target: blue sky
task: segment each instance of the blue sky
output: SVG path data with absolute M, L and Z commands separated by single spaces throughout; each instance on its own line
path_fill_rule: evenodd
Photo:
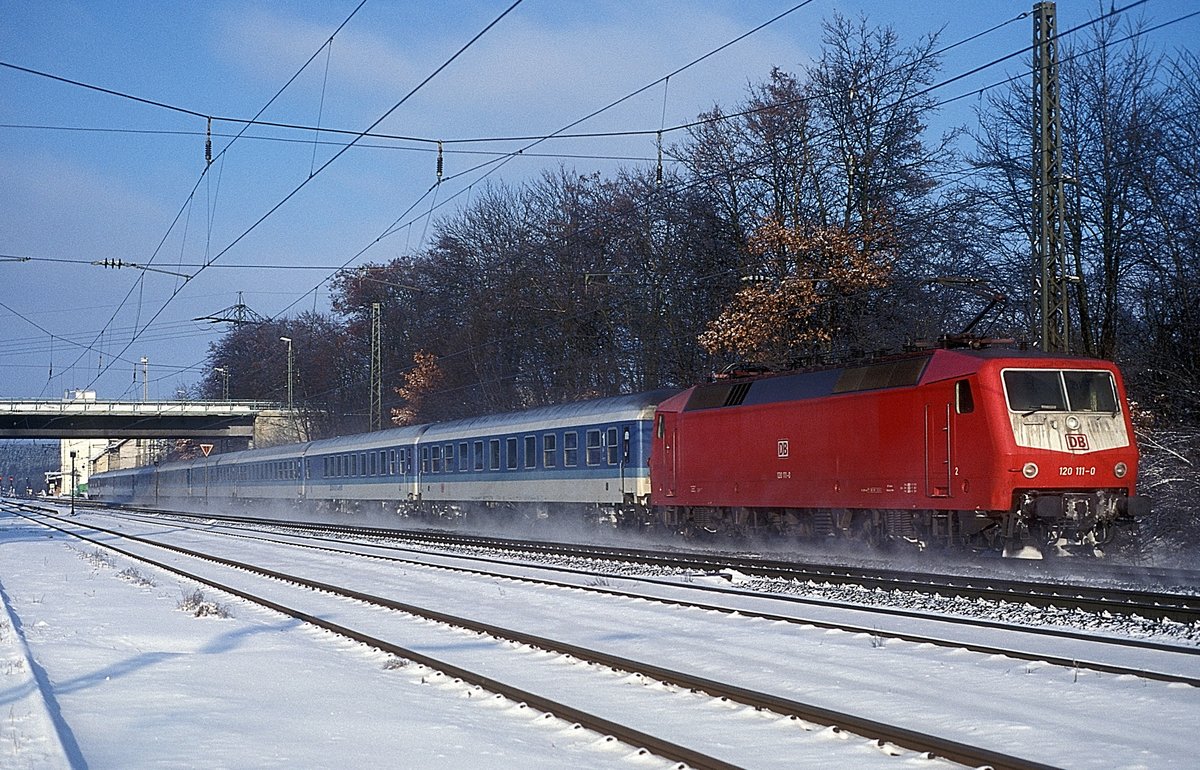
M 192 321 L 235 304 L 238 292 L 261 315 L 327 308 L 326 271 L 307 267 L 341 265 L 371 244 L 397 220 L 404 226 L 350 263 L 386 261 L 419 247 L 434 196 L 435 156 L 430 145 L 405 142 L 347 150 L 244 237 L 240 237 L 339 151 L 336 135 L 253 128 L 247 134 L 288 140 L 239 139 L 203 177 L 205 119 L 0 67 L 0 254 L 35 258 L 27 262 L 0 261 L 0 398 L 59 397 L 67 389 L 91 387 L 104 399 L 141 396 L 132 374 L 142 355 L 150 360 L 150 398 L 171 398 L 178 387 L 201 379 L 206 348 L 227 327 Z M 585 2 L 526 0 L 380 125 L 378 131 L 435 139 L 548 134 L 670 73 L 797 4 L 759 0 Z M 0 2 L 0 61 L 222 118 L 254 116 L 353 11 L 359 0 L 307 2 Z M 511 1 L 368 2 L 266 112 L 262 120 L 363 131 L 507 8 Z M 774 66 L 797 72 L 818 54 L 821 20 L 836 12 L 895 27 L 905 43 L 939 30 L 942 44 L 956 42 L 1031 10 L 1032 2 L 846 2 L 816 0 L 730 48 L 579 126 L 578 131 L 651 130 L 686 122 L 715 104 L 733 105 Z M 618 165 L 653 164 L 654 137 L 554 141 L 494 172 L 488 180 L 512 184 L 561 164 L 581 172 L 611 173 Z M 1029 45 L 1033 21 L 1025 18 L 951 51 L 943 73 L 952 76 Z M 463 173 L 488 156 L 466 154 L 447 146 L 444 183 L 436 192 L 437 203 L 463 199 L 485 172 Z M 943 99 L 991 84 L 1026 67 L 1022 56 L 937 92 Z M 1200 16 L 1151 34 L 1150 42 L 1161 50 L 1194 46 Z M 1186 0 L 1151 0 L 1134 11 L 1153 23 L 1168 21 L 1198 8 Z M 1060 32 L 1095 16 L 1102 3 L 1069 0 L 1058 3 Z M 972 123 L 971 98 L 946 109 L 939 128 Z M 149 264 L 166 273 L 108 269 L 74 262 L 106 259 Z M 239 126 L 217 120 L 213 125 L 215 153 L 226 147 Z M 171 272 L 188 274 L 219 253 L 221 258 L 186 284 Z M 470 145 L 483 153 L 512 150 L 515 143 Z M 295 266 L 287 271 L 245 268 L 263 264 Z M 432 215 L 453 212 L 453 201 Z

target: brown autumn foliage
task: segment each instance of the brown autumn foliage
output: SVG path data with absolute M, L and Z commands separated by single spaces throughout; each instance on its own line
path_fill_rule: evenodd
M 419 349 L 413 355 L 414 367 L 405 373 L 402 377 L 404 384 L 395 388 L 395 393 L 404 400 L 404 406 L 391 409 L 391 422 L 398 426 L 410 425 L 417 421 L 420 414 L 423 401 L 428 394 L 437 390 L 444 378 L 444 374 L 439 365 L 436 355 Z
M 761 260 L 766 272 L 738 291 L 728 305 L 697 340 L 709 354 L 729 353 L 742 358 L 766 362 L 784 362 L 830 344 L 839 328 L 839 303 L 868 291 L 887 286 L 895 260 L 895 244 L 886 225 L 872 224 L 853 231 L 836 225 L 805 224 L 792 228 L 770 218 L 749 238 L 748 249 Z

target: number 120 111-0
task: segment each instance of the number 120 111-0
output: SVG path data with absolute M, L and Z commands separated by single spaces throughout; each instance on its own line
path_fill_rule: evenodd
M 1059 476 L 1095 476 L 1098 469 L 1094 466 L 1060 466 L 1059 471 Z

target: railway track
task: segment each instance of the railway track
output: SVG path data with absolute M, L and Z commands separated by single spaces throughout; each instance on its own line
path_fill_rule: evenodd
M 999 751 L 828 708 L 602 650 L 438 610 L 291 573 L 49 515 L 25 513 L 41 525 L 293 617 L 323 629 L 388 652 L 483 689 L 660 755 L 699 768 L 735 768 L 743 765 L 662 735 L 664 729 L 647 730 L 664 708 L 685 713 L 694 731 L 709 736 L 737 728 L 721 724 L 720 714 L 731 714 L 728 706 L 714 710 L 712 703 L 739 704 L 757 712 L 769 712 L 795 722 L 827 726 L 836 732 L 849 731 L 874 744 L 881 751 L 903 759 L 916 753 L 973 766 L 986 765 L 997 768 L 1041 768 L 1049 765 Z M 626 718 L 616 719 L 571 699 L 542 694 L 563 687 L 530 688 L 528 684 L 508 682 L 488 672 L 489 665 L 463 665 L 449 656 L 430 655 L 421 648 L 443 648 L 449 645 L 445 638 L 421 646 L 395 642 L 396 632 L 380 633 L 378 621 L 349 623 L 327 620 L 332 616 L 345 616 L 347 611 L 328 605 L 339 600 L 359 602 L 392 615 L 400 614 L 585 662 L 584 704 L 597 698 L 598 677 L 591 670 L 594 665 L 624 673 L 604 675 L 619 687 L 628 675 L 667 687 L 650 688 L 649 706 L 622 705 Z M 524 677 L 525 681 L 562 678 L 565 671 L 559 666 L 554 673 Z M 151 557 L 147 548 L 166 554 Z
M 611 573 L 563 566 L 541 567 L 535 563 L 528 566 L 555 576 L 570 572 L 582 579 L 569 582 L 553 577 L 531 577 L 529 571 L 516 575 L 503 557 L 459 555 L 448 562 L 431 562 L 427 552 L 398 545 L 371 546 L 368 552 L 346 546 L 342 538 L 317 536 L 314 540 L 279 539 L 235 529 L 231 534 L 344 554 L 369 555 L 401 565 L 429 566 L 490 577 L 515 579 L 618 596 L 672 603 L 702 610 L 731 613 L 778 622 L 799 623 L 851 633 L 990 654 L 1062 666 L 1200 687 L 1200 649 L 1136 638 L 1108 636 L 1053 627 L 1024 626 L 891 608 L 873 608 L 867 611 L 858 606 L 791 595 L 772 595 L 763 609 L 754 609 L 743 600 L 755 593 L 721 585 L 688 583 L 688 593 L 716 595 L 713 600 L 682 599 L 670 591 L 680 585 L 679 581 L 646 575 L 623 575 L 620 580 L 638 585 L 636 589 L 615 589 L 607 586 Z M 981 639 L 980 630 L 1000 630 L 1022 639 L 1001 647 Z M 815 617 L 813 610 L 834 610 L 823 617 Z M 149 515 L 143 521 L 162 521 Z M 1153 665 L 1146 662 L 1148 654 L 1153 656 Z M 801 614 L 790 608 L 799 605 Z M 784 611 L 772 606 L 785 605 Z
M 1030 662 L 1024 671 L 1027 675 L 1047 663 L 1070 668 L 1101 671 L 1146 677 L 1147 672 L 1135 667 L 1121 667 L 1107 668 L 1089 663 L 1086 656 L 1077 654 L 1070 657 L 1055 657 L 1043 651 L 1034 650 L 1022 656 L 1005 646 L 998 646 L 994 637 L 991 646 L 985 644 L 974 646 L 960 638 L 907 633 L 892 627 L 892 623 L 880 620 L 877 615 L 873 620 L 866 619 L 856 626 L 843 619 L 826 622 L 812 616 L 811 610 L 804 610 L 804 617 L 796 617 L 793 611 L 751 611 L 743 598 L 736 598 L 741 592 L 727 586 L 690 584 L 681 585 L 680 581 L 650 576 L 636 581 L 628 576 L 616 577 L 602 573 L 574 570 L 577 575 L 572 586 L 561 580 L 546 577 L 539 579 L 542 584 L 575 589 L 584 588 L 590 594 L 600 593 L 635 601 L 650 600 L 661 603 L 669 602 L 682 607 L 739 616 L 739 621 L 749 617 L 776 624 L 785 622 L 794 627 L 812 626 L 834 630 L 841 630 L 856 635 L 861 639 L 870 637 L 872 646 L 878 641 L 880 648 L 892 649 L 893 639 L 924 646 L 935 645 L 981 652 L 986 656 L 1022 657 Z M 475 555 L 471 560 L 476 566 L 465 568 L 461 567 L 464 554 L 437 556 L 438 561 L 453 560 L 461 563 L 456 567 L 428 564 L 429 554 L 425 553 L 418 559 L 396 554 L 421 549 L 392 542 L 379 542 L 369 545 L 341 540 L 332 535 L 317 535 L 310 532 L 293 535 L 275 533 L 264 535 L 258 533 L 242 532 L 239 537 L 250 539 L 262 538 L 298 540 L 309 548 L 344 553 L 364 549 L 383 554 L 393 565 L 387 572 L 408 571 L 420 564 L 422 568 L 435 568 L 453 572 L 470 572 L 497 579 L 502 576 L 526 583 L 532 582 L 528 576 L 505 575 L 501 566 L 502 558 Z M 562 654 L 583 654 L 589 647 L 579 650 L 553 646 L 553 641 L 565 641 L 553 635 L 533 634 L 541 640 L 529 639 L 524 643 L 537 644 L 540 649 L 557 649 Z M 1173 665 L 1167 664 L 1156 673 L 1150 672 L 1148 677 L 1170 682 L 1182 682 L 1196 687 L 1195 676 L 1180 676 L 1178 670 L 1172 674 Z M 668 673 L 687 673 L 686 669 L 675 666 L 664 666 L 659 662 L 657 672 L 651 667 L 641 674 L 648 681 L 672 681 Z M 699 601 L 694 598 L 684 599 L 672 598 L 671 594 L 685 588 L 691 593 L 702 587 L 722 598 Z M 1056 647 L 1069 652 L 1063 645 L 1072 643 L 1069 637 L 1047 638 L 1048 649 Z M 205 521 L 194 521 L 190 526 L 205 532 L 218 524 L 209 517 L 203 517 Z M 808 717 L 793 715 L 798 720 L 808 723 L 826 723 L 810 712 Z M 737 692 L 728 692 L 719 696 L 735 703 L 742 702 Z M 704 689 L 708 682 L 698 681 L 687 685 L 685 689 Z M 550 569 L 544 565 L 522 564 L 521 568 L 527 572 L 532 569 Z M 1196 661 L 1195 649 L 1179 652 L 1184 655 L 1190 655 L 1192 664 Z M 637 582 L 639 586 L 635 591 L 624 586 L 628 582 Z M 306 563 L 310 558 L 297 559 L 293 556 L 287 562 Z M 849 721 L 838 720 L 833 722 L 848 730 Z M 700 680 L 710 679 L 721 685 L 720 678 L 700 676 Z M 775 711 L 759 703 L 754 709 L 765 708 L 769 714 Z M 861 734 L 872 735 L 864 729 L 851 731 Z M 157 517 L 147 517 L 161 525 L 163 520 Z M 504 631 L 508 626 L 491 622 Z M 455 617 L 469 619 L 465 615 L 449 613 Z M 618 658 L 638 659 L 627 655 L 617 655 Z M 778 605 L 782 602 L 776 597 L 770 600 Z M 880 737 L 886 744 L 896 741 Z M 870 720 L 887 724 L 887 719 Z M 449 578 L 435 578 L 440 584 Z M 508 630 L 524 633 L 518 628 Z M 899 743 L 907 748 L 913 744 Z M 1150 644 L 1143 649 L 1151 649 L 1154 645 Z M 852 718 L 857 715 L 841 713 Z M 753 693 L 755 688 L 744 688 Z M 931 749 L 915 749 L 921 751 L 931 751 Z M 799 700 L 794 698 L 784 698 L 791 701 Z
M 1027 604 L 1034 606 L 1168 620 L 1186 624 L 1200 622 L 1200 594 L 1181 592 L 1167 588 L 1144 589 L 1115 586 L 1082 585 L 1068 582 L 1058 570 L 1037 564 L 1019 569 L 1036 570 L 1044 574 L 1035 578 L 1008 578 L 984 574 L 958 575 L 865 566 L 813 565 L 753 556 L 673 550 L 661 550 L 546 541 L 532 541 L 452 532 L 339 526 L 280 520 L 272 524 L 317 532 L 348 532 L 357 536 L 395 539 L 437 545 L 553 555 L 612 563 L 629 563 L 693 573 L 717 573 L 731 570 L 746 576 L 837 585 L 850 585 L 870 589 L 927 593 L 966 599 Z M 1160 581 L 1169 584 L 1189 575 L 1178 570 L 1154 570 L 1146 568 L 1119 569 L 1116 574 Z M 213 520 L 263 523 L 264 519 L 170 513 L 174 516 Z M 1030 562 L 1005 563 L 1008 568 Z

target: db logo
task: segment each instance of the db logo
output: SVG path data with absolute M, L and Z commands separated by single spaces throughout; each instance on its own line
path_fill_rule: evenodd
M 1069 434 L 1066 436 L 1067 444 L 1067 448 L 1070 450 L 1080 450 L 1085 451 L 1089 449 L 1087 436 L 1083 434 Z
M 777 454 L 779 458 L 787 458 L 789 455 L 789 440 L 778 440 L 777 445 Z

